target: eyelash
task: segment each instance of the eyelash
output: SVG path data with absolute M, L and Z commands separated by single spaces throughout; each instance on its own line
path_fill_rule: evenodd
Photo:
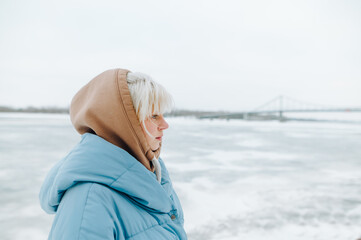
M 158 117 L 158 115 L 152 115 L 153 120 L 154 119 Z

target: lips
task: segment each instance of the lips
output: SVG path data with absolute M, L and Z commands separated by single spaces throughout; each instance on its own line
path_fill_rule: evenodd
M 156 139 L 161 141 L 162 140 L 162 136 L 158 137 L 156 137 Z

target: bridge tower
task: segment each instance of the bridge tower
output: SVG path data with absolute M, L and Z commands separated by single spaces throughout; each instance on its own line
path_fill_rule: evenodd
M 283 97 L 281 94 L 279 97 L 279 120 L 282 121 L 283 119 Z

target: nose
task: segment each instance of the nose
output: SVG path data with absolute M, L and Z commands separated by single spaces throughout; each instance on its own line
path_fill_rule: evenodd
M 169 125 L 166 120 L 165 120 L 163 116 L 162 115 L 160 126 L 159 124 L 159 129 L 162 130 L 166 130 L 169 126 Z

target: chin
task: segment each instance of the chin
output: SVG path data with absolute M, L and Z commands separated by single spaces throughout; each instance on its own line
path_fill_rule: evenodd
M 151 149 L 154 151 L 156 151 L 159 147 L 161 145 L 157 144 L 152 146 L 151 145 Z

